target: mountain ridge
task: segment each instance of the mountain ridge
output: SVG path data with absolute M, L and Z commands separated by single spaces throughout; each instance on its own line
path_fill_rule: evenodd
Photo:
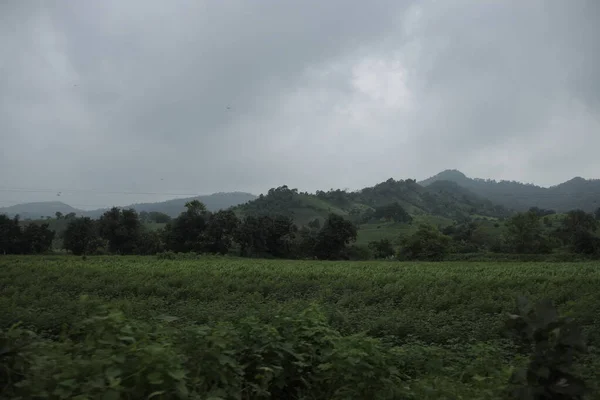
M 547 187 L 539 186 L 531 183 L 503 180 L 498 181 L 490 179 L 472 178 L 457 170 L 448 169 L 418 183 L 423 186 L 427 186 L 439 180 L 447 180 L 452 181 L 480 196 L 486 198 L 495 203 L 514 210 L 523 211 L 533 207 L 554 210 L 558 212 L 564 212 L 576 209 L 581 209 L 590 213 L 600 206 L 600 179 L 586 179 L 578 176 L 559 184 Z
M 474 210 L 472 206 L 469 210 L 467 205 L 474 204 L 486 213 L 499 215 L 505 212 L 496 207 L 501 206 L 509 210 L 522 211 L 535 207 L 563 212 L 575 209 L 591 212 L 600 207 L 600 179 L 587 179 L 577 176 L 562 183 L 548 187 L 514 181 L 473 178 L 469 177 L 457 169 L 447 169 L 431 177 L 418 182 L 410 179 L 397 181 L 393 179 L 357 191 L 347 192 L 342 190 L 316 191 L 313 195 L 304 191 L 300 208 L 320 209 L 315 215 L 321 216 L 327 208 L 345 214 L 350 203 L 360 208 L 381 206 L 391 202 L 397 202 L 409 212 L 414 214 L 427 213 L 457 217 Z M 210 211 L 234 207 L 239 211 L 243 209 L 249 210 L 263 207 L 255 205 L 247 206 L 247 203 L 263 199 L 265 195 L 256 196 L 245 192 L 218 192 L 208 195 L 172 199 L 161 202 L 149 203 L 136 203 L 120 208 L 133 208 L 137 211 L 159 211 L 174 217 L 184 210 L 186 202 L 197 199 L 203 202 Z M 69 213 L 96 218 L 110 208 L 102 208 L 88 211 L 79 209 L 58 201 L 32 202 L 0 208 L 0 213 L 12 216 L 18 214 L 24 219 L 33 219 L 54 216 L 56 212 Z M 307 215 L 311 213 L 305 209 L 300 211 Z
M 245 203 L 258 197 L 254 194 L 243 192 L 218 192 L 208 195 L 202 195 L 185 198 L 180 198 L 172 199 L 160 202 L 148 203 L 136 203 L 118 208 L 132 208 L 139 212 L 144 211 L 153 211 L 162 212 L 172 217 L 176 217 L 181 212 L 185 209 L 185 203 L 192 200 L 198 200 L 204 203 L 209 211 L 216 211 L 220 209 L 227 209 L 236 205 Z M 111 208 L 109 207 L 92 210 L 84 210 L 73 207 L 63 202 L 57 201 L 48 201 L 46 202 L 34 202 L 22 203 L 11 206 L 0 208 L 0 214 L 5 214 L 12 217 L 18 214 L 23 219 L 36 219 L 48 217 L 54 217 L 56 212 L 60 212 L 64 215 L 71 213 L 75 213 L 76 215 L 97 218 Z

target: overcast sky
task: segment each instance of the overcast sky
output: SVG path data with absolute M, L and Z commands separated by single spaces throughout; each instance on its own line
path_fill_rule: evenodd
M 259 193 L 283 184 L 303 190 L 366 187 L 387 179 L 424 178 L 454 167 L 473 177 L 519 180 L 549 186 L 577 176 L 600 179 L 600 0 L 497 1 L 463 0 L 416 1 L 310 0 L 188 0 L 127 0 L 79 1 L 11 0 L 0 3 L 0 207 L 26 201 L 59 200 L 84 208 L 161 200 L 180 194 L 244 191 Z

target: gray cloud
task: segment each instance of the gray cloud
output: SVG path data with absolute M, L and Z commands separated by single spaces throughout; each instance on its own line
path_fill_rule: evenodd
M 46 2 L 33 0 L 1 4 L 0 31 L 0 141 L 2 145 L 0 188 L 96 189 L 92 192 L 62 193 L 63 202 L 93 206 L 156 200 L 172 197 L 166 193 L 204 193 L 233 190 L 261 191 L 282 184 L 309 190 L 337 187 L 359 188 L 391 177 L 420 179 L 446 168 L 458 168 L 473 176 L 524 180 L 549 185 L 577 175 L 592 177 L 600 170 L 599 100 L 598 1 L 479 2 L 475 0 L 365 3 L 357 1 L 259 2 L 148 1 Z M 0 199 L 5 203 L 56 198 L 50 193 L 1 192 Z M 157 192 L 165 195 L 122 195 L 106 192 Z

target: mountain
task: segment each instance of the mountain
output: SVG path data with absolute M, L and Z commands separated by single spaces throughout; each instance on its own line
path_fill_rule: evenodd
M 331 212 L 345 216 L 356 221 L 363 221 L 378 208 L 397 203 L 412 215 L 433 215 L 458 220 L 463 219 L 470 215 L 493 217 L 501 217 L 509 215 L 509 211 L 493 203 L 450 181 L 439 181 L 424 188 L 413 180 L 398 180 L 390 179 L 372 187 L 368 187 L 356 192 L 348 192 L 341 190 L 317 191 L 314 195 L 284 186 L 274 189 L 252 201 L 235 207 L 236 213 L 241 216 L 254 216 L 279 214 L 291 217 L 301 226 L 316 218 L 323 219 Z
M 130 205 L 122 208 L 132 208 L 139 212 L 145 211 L 150 212 L 150 211 L 161 212 L 173 217 L 177 217 L 181 212 L 185 210 L 185 204 L 190 201 L 194 200 L 198 200 L 205 204 L 209 211 L 217 211 L 221 209 L 227 209 L 247 202 L 256 199 L 255 195 L 243 192 L 228 192 L 226 193 L 217 193 L 209 195 L 198 196 L 187 198 L 181 198 L 155 203 L 139 203 Z M 99 210 L 88 211 L 84 212 L 84 215 L 95 218 L 100 216 L 109 209 L 97 209 Z
M 25 203 L 7 207 L 0 208 L 0 214 L 5 214 L 9 216 L 19 215 L 23 219 L 36 219 L 48 216 L 54 217 L 56 212 L 59 212 L 66 215 L 73 212 L 77 214 L 82 213 L 82 210 L 77 209 L 62 202 L 54 201 L 49 201 L 47 202 L 39 202 Z
M 173 217 L 178 216 L 185 208 L 185 203 L 192 200 L 196 199 L 204 203 L 209 211 L 216 211 L 220 209 L 226 209 L 253 200 L 257 197 L 251 193 L 237 192 L 231 192 L 229 193 L 218 193 L 207 195 L 181 199 L 175 199 L 162 202 L 133 204 L 121 208 L 134 208 L 137 212 L 146 211 L 156 211 L 165 213 Z M 22 219 L 34 219 L 43 218 L 47 216 L 54 216 L 56 212 L 60 212 L 65 215 L 72 212 L 78 215 L 86 216 L 97 218 L 103 214 L 109 208 L 86 211 L 75 208 L 61 202 L 39 202 L 35 203 L 30 203 L 20 204 L 8 207 L 0 208 L 0 214 L 5 214 L 9 216 L 20 215 Z
M 447 170 L 418 183 L 421 185 L 427 187 L 438 181 L 451 181 L 479 196 L 486 198 L 496 204 L 519 211 L 527 210 L 531 207 L 554 210 L 558 212 L 564 212 L 575 209 L 580 209 L 591 212 L 600 207 L 600 179 L 594 179 L 590 180 L 577 177 L 558 185 L 547 188 L 535 185 L 512 181 L 497 181 L 488 179 L 470 178 L 456 170 Z

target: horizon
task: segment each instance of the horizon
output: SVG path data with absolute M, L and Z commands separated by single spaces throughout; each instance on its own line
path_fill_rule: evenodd
M 61 203 L 79 210 L 87 212 L 114 207 L 119 207 L 119 208 L 144 204 L 149 204 L 160 203 L 173 200 L 201 197 L 207 197 L 222 194 L 247 194 L 255 196 L 266 195 L 268 190 L 285 185 L 292 189 L 298 189 L 299 192 L 306 192 L 314 195 L 317 191 L 342 190 L 349 192 L 359 191 L 365 188 L 370 187 L 383 182 L 390 178 L 386 178 L 370 185 L 359 188 L 337 188 L 335 187 L 326 189 L 306 190 L 287 184 L 277 185 L 258 193 L 241 190 L 236 190 L 229 192 L 220 191 L 206 194 L 197 194 L 187 193 L 183 194 L 171 193 L 142 193 L 128 192 L 127 195 L 151 195 L 155 196 L 159 195 L 164 199 L 158 200 L 136 200 L 123 204 L 89 205 L 73 204 L 63 199 L 52 199 L 32 201 L 25 201 L 7 205 L 0 203 L 0 210 L 16 206 L 49 203 Z M 422 179 L 408 178 L 392 178 L 397 181 L 401 180 L 414 179 L 419 183 L 435 177 L 445 172 L 458 172 L 464 175 L 469 179 L 478 180 L 490 180 L 496 182 L 500 182 L 504 181 L 515 182 L 525 185 L 533 185 L 545 189 L 551 188 L 579 178 L 589 181 L 599 180 L 599 178 L 587 178 L 579 176 L 575 176 L 562 182 L 557 183 L 549 186 L 544 186 L 529 182 L 524 182 L 508 179 L 500 179 L 476 177 L 471 176 L 458 169 L 449 168 L 441 171 L 431 176 Z M 91 189 L 88 191 L 103 195 L 104 193 Z M 40 192 L 50 192 L 46 189 L 41 189 Z M 63 192 L 67 193 L 70 191 L 66 190 Z M 25 192 L 31 189 L 24 189 Z M 0 192 L 4 189 L 0 188 Z M 37 192 L 33 190 L 30 192 Z

